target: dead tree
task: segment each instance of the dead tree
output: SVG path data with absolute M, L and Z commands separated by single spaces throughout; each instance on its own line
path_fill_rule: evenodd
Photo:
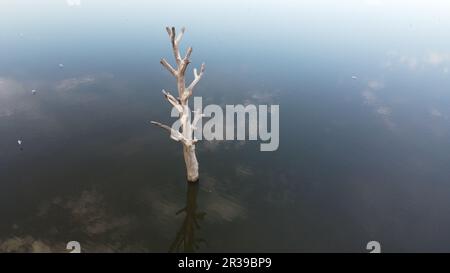
M 179 120 L 181 124 L 181 132 L 169 126 L 153 121 L 152 123 L 164 129 L 168 130 L 172 139 L 180 142 L 183 146 L 183 151 L 187 174 L 187 180 L 190 182 L 197 182 L 199 178 L 198 168 L 199 169 L 195 151 L 195 145 L 197 141 L 194 137 L 194 130 L 196 129 L 196 125 L 202 116 L 201 112 L 195 112 L 193 120 L 191 121 L 190 109 L 188 105 L 188 100 L 192 95 L 195 87 L 202 77 L 205 69 L 204 63 L 202 63 L 199 74 L 194 67 L 194 79 L 186 88 L 185 77 L 185 73 L 190 61 L 189 59 L 192 52 L 192 47 L 188 48 L 184 57 L 182 58 L 180 53 L 179 46 L 180 42 L 185 31 L 185 28 L 182 28 L 180 34 L 176 35 L 174 27 L 165 27 L 169 35 L 176 63 L 176 68 L 172 67 L 163 57 L 160 62 L 177 80 L 178 97 L 176 98 L 168 92 L 164 90 L 162 92 L 169 103 L 175 108 L 179 115 Z

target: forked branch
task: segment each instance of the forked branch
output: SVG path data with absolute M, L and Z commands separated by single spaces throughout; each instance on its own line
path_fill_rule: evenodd
M 195 67 L 193 71 L 194 73 L 194 79 L 191 83 L 188 88 L 187 87 L 190 96 L 192 95 L 193 91 L 193 90 L 198 83 L 202 77 L 205 69 L 205 65 L 203 62 L 200 69 L 200 73 L 197 73 L 197 69 Z
M 160 62 L 171 74 L 177 78 L 179 96 L 181 105 L 186 105 L 189 97 L 192 96 L 193 90 L 201 78 L 205 69 L 205 64 L 203 63 L 200 69 L 200 73 L 197 72 L 197 69 L 194 69 L 194 79 L 190 85 L 186 89 L 185 82 L 185 73 L 188 66 L 190 62 L 190 57 L 192 53 L 192 47 L 188 47 L 185 55 L 182 59 L 179 48 L 179 44 L 182 38 L 185 31 L 184 27 L 182 28 L 180 33 L 176 36 L 175 27 L 166 27 L 166 30 L 169 36 L 171 43 L 173 52 L 177 67 L 175 68 L 163 58 L 162 58 Z
M 177 99 L 172 95 L 168 92 L 163 89 L 162 92 L 163 93 L 165 97 L 172 106 L 175 107 L 178 112 L 181 113 L 183 112 L 183 108 L 179 99 Z
M 177 77 L 177 72 L 163 57 L 160 61 L 160 62 L 173 76 Z

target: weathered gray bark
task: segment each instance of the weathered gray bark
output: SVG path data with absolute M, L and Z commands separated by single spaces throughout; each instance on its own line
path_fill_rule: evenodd
M 178 112 L 181 125 L 181 132 L 161 123 L 152 121 L 152 123 L 169 131 L 172 139 L 182 142 L 183 150 L 187 173 L 187 180 L 190 182 L 195 182 L 199 180 L 198 163 L 195 152 L 195 144 L 197 141 L 194 137 L 194 129 L 198 120 L 202 115 L 196 112 L 194 116 L 194 119 L 191 124 L 190 110 L 188 103 L 188 99 L 192 96 L 193 90 L 203 75 L 206 66 L 202 64 L 199 74 L 195 68 L 194 71 L 194 79 L 190 85 L 186 88 L 185 81 L 185 74 L 187 67 L 190 62 L 189 58 L 192 52 L 192 48 L 188 47 L 185 57 L 181 58 L 179 48 L 179 44 L 186 29 L 182 28 L 180 33 L 177 37 L 173 26 L 172 28 L 167 27 L 166 29 L 169 35 L 176 63 L 176 69 L 171 66 L 163 57 L 160 62 L 177 80 L 178 98 L 176 98 L 163 89 L 163 94 L 168 101 Z

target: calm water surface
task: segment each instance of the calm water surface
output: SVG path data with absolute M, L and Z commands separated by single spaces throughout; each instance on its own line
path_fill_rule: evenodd
M 365 251 L 367 241 L 378 240 L 384 251 L 450 251 L 450 84 L 450 5 L 444 1 L 419 2 L 411 1 L 311 1 L 226 1 L 214 3 L 203 1 L 82 1 L 80 6 L 70 6 L 64 1 L 10 1 L 0 2 L 0 251 L 47 251 L 64 252 L 67 241 L 78 240 L 86 252 L 157 252 L 180 251 L 220 252 L 236 251 L 277 252 Z M 163 56 L 173 62 L 165 25 L 187 26 L 181 49 L 193 45 L 191 69 L 206 61 L 207 71 L 194 93 L 206 104 L 280 104 L 280 146 L 276 152 L 259 152 L 259 143 L 236 141 L 202 141 L 197 147 L 201 179 L 198 185 L 187 186 L 181 147 L 159 129 L 150 125 L 150 119 L 171 123 L 169 106 L 161 94 L 161 89 L 176 90 L 174 78 L 158 64 Z

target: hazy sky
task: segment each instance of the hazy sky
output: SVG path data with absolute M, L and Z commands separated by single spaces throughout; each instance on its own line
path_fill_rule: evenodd
M 420 1 L 416 0 L 394 0 L 390 1 L 378 0 L 345 0 L 341 1 L 325 0 L 306 1 L 288 0 L 281 1 L 269 0 L 260 0 L 240 1 L 236 0 L 216 1 L 193 0 L 189 1 L 175 0 L 154 1 L 94 0 L 79 0 L 80 5 L 73 5 L 78 0 L 42 0 L 38 1 L 22 0 L 1 0 L 0 5 L 0 19 L 3 29 L 13 26 L 27 26 L 31 23 L 40 24 L 51 21 L 58 23 L 62 20 L 74 20 L 79 23 L 85 20 L 90 23 L 109 22 L 118 22 L 123 18 L 133 19 L 139 18 L 144 22 L 157 22 L 163 24 L 186 24 L 209 26 L 226 26 L 230 28 L 238 28 L 243 31 L 247 27 L 275 27 L 289 24 L 299 27 L 304 24 L 319 27 L 326 25 L 331 28 L 339 26 L 354 28 L 355 24 L 369 28 L 374 28 L 396 23 L 410 23 L 436 27 L 435 23 L 439 22 L 447 27 L 450 20 L 450 2 L 443 0 Z
M 224 43 L 240 42 L 239 46 L 245 46 L 249 43 L 283 44 L 284 48 L 294 48 L 299 46 L 346 47 L 400 47 L 406 50 L 411 50 L 432 44 L 434 48 L 429 50 L 444 50 L 450 46 L 450 41 L 447 37 L 450 30 L 450 2 L 443 0 L 419 1 L 396 0 L 390 1 L 379 0 L 311 1 L 302 1 L 290 0 L 286 1 L 262 0 L 240 1 L 235 0 L 219 1 L 183 0 L 143 1 L 80 0 L 80 5 L 74 5 L 78 0 L 44 0 L 40 1 L 14 0 L 1 0 L 0 5 L 0 41 L 4 47 L 13 46 L 12 38 L 22 35 L 54 43 L 56 39 L 72 39 L 89 37 L 104 41 L 111 37 L 146 35 L 153 37 L 166 25 L 185 26 L 192 31 L 188 39 L 196 39 L 199 35 L 221 37 Z

